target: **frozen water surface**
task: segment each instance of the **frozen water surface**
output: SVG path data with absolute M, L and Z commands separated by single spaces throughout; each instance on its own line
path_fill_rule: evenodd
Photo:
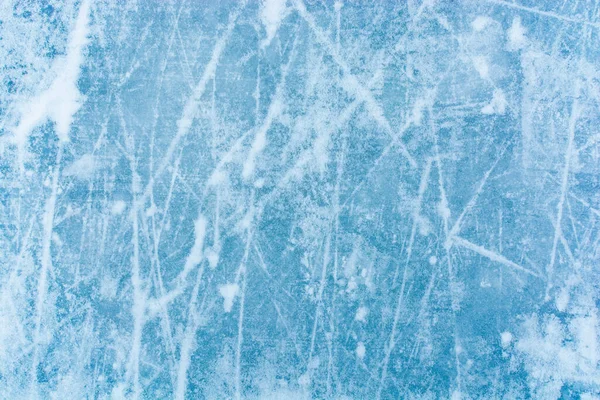
M 210 1 L 174 0 L 5 0 L 0 3 L 0 394 L 1 399 L 560 399 L 598 399 L 600 391 L 600 1 L 458 0 L 349 1 L 284 0 Z

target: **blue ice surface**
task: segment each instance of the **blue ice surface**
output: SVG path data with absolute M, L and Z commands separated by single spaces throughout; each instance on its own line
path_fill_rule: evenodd
M 480 0 L 332 1 L 300 0 L 228 1 L 6 0 L 0 9 L 0 399 L 597 399 L 600 394 L 599 282 L 600 268 L 600 5 L 599 1 Z

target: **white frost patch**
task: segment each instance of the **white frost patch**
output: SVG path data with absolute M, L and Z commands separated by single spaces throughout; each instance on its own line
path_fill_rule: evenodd
M 155 215 L 158 211 L 156 204 L 152 204 L 147 210 L 146 208 L 145 214 L 147 217 L 151 217 Z
M 451 215 L 451 211 L 450 210 L 446 199 L 442 199 L 438 204 L 437 208 L 437 212 L 441 217 L 445 219 L 449 219 Z
M 227 284 L 219 286 L 219 291 L 220 295 L 224 298 L 224 310 L 227 314 L 231 311 L 234 303 L 234 300 L 237 295 L 239 291 L 239 286 L 236 282 L 231 284 Z
M 463 347 L 459 344 L 454 347 L 454 350 L 457 355 L 463 353 Z
M 494 21 L 490 18 L 486 16 L 478 16 L 471 24 L 472 27 L 474 31 L 478 32 L 482 31 Z
M 429 236 L 431 233 L 433 228 L 431 223 L 430 220 L 426 217 L 422 215 L 418 214 L 417 213 L 414 217 L 418 229 L 418 233 L 423 236 Z
M 366 322 L 366 317 L 368 314 L 368 308 L 360 306 L 358 309 L 355 316 L 355 320 L 359 322 Z
M 218 186 L 225 183 L 226 182 L 228 178 L 226 173 L 221 170 L 217 168 L 214 171 L 211 175 L 209 179 L 208 184 L 212 186 Z
M 567 308 L 570 299 L 569 288 L 570 287 L 566 287 L 561 290 L 555 301 L 557 309 L 562 312 L 564 312 Z
M 205 217 L 200 214 L 194 223 L 194 232 L 195 236 L 194 243 L 187 258 L 182 274 L 182 278 L 185 278 L 190 271 L 202 261 L 204 242 L 205 237 L 206 233 L 207 221 Z
M 600 380 L 600 376 L 597 366 L 600 359 L 599 345 L 598 317 L 595 309 L 586 311 L 582 309 L 580 314 L 571 314 L 571 318 L 564 321 L 553 315 L 548 315 L 541 318 L 535 315 L 525 321 L 525 333 L 516 343 L 516 350 L 524 356 L 525 364 L 529 374 L 530 386 L 534 391 L 535 398 L 559 398 L 561 389 L 565 383 L 574 382 L 586 385 L 594 385 Z
M 364 358 L 366 353 L 366 349 L 363 343 L 364 342 L 358 342 L 356 349 L 356 354 L 359 359 L 363 359 Z
M 62 247 L 64 243 L 63 242 L 58 234 L 59 233 L 53 232 L 52 235 L 52 243 L 56 245 L 58 247 Z
M 281 22 L 284 18 L 286 13 L 286 0 L 263 0 L 260 14 L 261 20 L 266 32 L 267 36 L 261 44 L 261 47 L 267 47 L 271 42 L 280 26 Z
M 82 180 L 87 180 L 93 177 L 97 164 L 96 157 L 92 154 L 86 154 L 74 162 L 64 169 L 63 175 L 68 176 L 73 176 Z
M 587 316 L 574 318 L 570 325 L 570 330 L 576 340 L 578 352 L 587 363 L 586 364 L 587 368 L 579 366 L 586 372 L 592 373 L 597 370 L 595 367 L 600 360 L 600 345 L 598 342 L 598 320 L 596 315 L 594 314 Z
M 311 371 L 315 370 L 319 367 L 320 363 L 320 359 L 318 356 L 314 356 L 309 362 L 307 366 L 309 371 L 310 369 Z
M 411 121 L 414 125 L 419 126 L 421 125 L 424 110 L 427 105 L 427 103 L 424 99 L 420 98 L 416 100 L 412 110 Z
M 521 20 L 518 16 L 513 19 L 511 27 L 507 31 L 508 40 L 510 49 L 518 50 L 524 47 L 527 41 L 525 36 L 526 30 L 521 24 Z
M 86 392 L 85 380 L 80 377 L 77 373 L 71 371 L 60 377 L 55 389 L 50 392 L 49 399 L 54 400 L 58 400 L 68 398 L 83 398 L 87 397 Z
M 303 374 L 298 378 L 298 384 L 303 387 L 308 387 L 310 384 L 310 376 L 308 372 L 307 372 Z
M 433 255 L 429 257 L 429 261 L 428 259 L 430 265 L 436 265 L 438 260 L 437 261 L 437 257 L 434 255 Z
M 591 393 L 582 393 L 580 396 L 580 400 L 600 400 L 600 396 L 597 396 Z
M 347 284 L 347 292 L 351 292 L 357 289 L 358 287 L 358 285 L 354 277 L 350 277 Z
M 471 60 L 473 64 L 474 67 L 482 79 L 489 79 L 489 66 L 486 57 L 482 56 L 474 56 Z
M 264 178 L 260 178 L 255 181 L 254 182 L 254 187 L 258 189 L 260 189 L 264 187 L 265 183 L 265 179 Z
M 69 133 L 74 115 L 79 109 L 83 98 L 77 87 L 81 66 L 84 60 L 83 51 L 88 42 L 89 25 L 89 0 L 84 0 L 81 5 L 74 29 L 71 32 L 66 57 L 58 59 L 53 66 L 56 76 L 50 87 L 21 107 L 21 120 L 14 131 L 14 140 L 20 149 L 24 148 L 30 134 L 33 129 L 49 120 L 54 122 L 57 135 L 60 141 L 65 142 L 69 141 Z
M 126 203 L 122 200 L 118 200 L 114 202 L 111 208 L 111 214 L 114 215 L 118 215 L 122 213 L 126 208 Z
M 508 347 L 511 343 L 513 339 L 513 335 L 510 332 L 506 331 L 501 333 L 501 344 L 503 348 L 504 348 Z
M 209 265 L 211 269 L 215 269 L 217 267 L 219 260 L 219 253 L 217 249 L 211 248 L 212 249 L 208 249 L 205 253 L 205 255 L 208 261 Z
M 505 113 L 507 104 L 506 98 L 503 91 L 500 89 L 495 89 L 493 93 L 493 97 L 490 103 L 482 108 L 481 112 L 484 114 L 498 114 L 502 115 Z

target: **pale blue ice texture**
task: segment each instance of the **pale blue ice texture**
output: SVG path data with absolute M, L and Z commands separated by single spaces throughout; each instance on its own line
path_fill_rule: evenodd
M 0 399 L 11 399 L 599 399 L 600 393 L 600 4 L 599 0 L 421 0 L 383 1 L 252 0 L 242 1 L 150 0 L 4 0 L 0 6 Z

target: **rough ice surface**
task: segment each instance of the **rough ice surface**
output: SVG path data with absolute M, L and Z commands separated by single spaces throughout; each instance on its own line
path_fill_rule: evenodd
M 262 0 L 232 1 L 148 0 L 4 0 L 0 8 L 0 399 L 27 399 L 599 399 L 600 393 L 600 4 L 597 0 L 434 0 L 372 1 Z

